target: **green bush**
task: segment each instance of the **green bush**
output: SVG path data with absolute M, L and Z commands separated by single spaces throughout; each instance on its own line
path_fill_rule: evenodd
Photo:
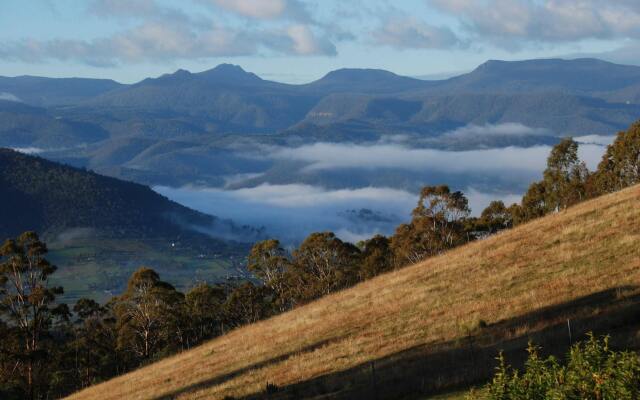
M 635 352 L 618 352 L 610 350 L 607 336 L 599 340 L 590 334 L 588 341 L 573 346 L 568 354 L 566 365 L 561 365 L 556 358 L 551 357 L 544 359 L 539 356 L 539 349 L 530 343 L 528 350 L 529 356 L 522 372 L 507 366 L 502 353 L 498 358 L 500 362 L 493 379 L 483 390 L 469 394 L 468 399 L 497 400 L 586 400 L 590 399 L 599 400 L 632 400 L 640 398 L 640 359 Z

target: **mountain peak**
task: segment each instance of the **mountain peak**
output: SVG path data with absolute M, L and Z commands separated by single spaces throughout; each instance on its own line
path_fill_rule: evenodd
M 336 70 L 330 72 L 320 79 L 313 82 L 307 85 L 318 90 L 328 90 L 337 92 L 390 93 L 413 89 L 427 86 L 430 83 L 412 78 L 398 75 L 389 71 L 378 69 L 367 69 L 345 68 Z
M 222 63 L 211 69 L 204 72 L 211 72 L 215 71 L 219 73 L 238 73 L 247 74 L 247 72 L 239 65 L 227 63 Z
M 190 76 L 191 74 L 191 72 L 187 70 L 183 69 L 179 69 L 172 75 L 177 76 Z
M 238 65 L 222 63 L 211 69 L 196 74 L 196 75 L 209 81 L 215 81 L 221 83 L 251 83 L 262 82 L 261 78 L 254 74 L 246 71 Z
M 343 69 L 334 70 L 328 73 L 317 82 L 327 81 L 332 82 L 352 82 L 356 81 L 360 82 L 367 81 L 373 81 L 393 79 L 400 79 L 404 78 L 389 71 L 378 69 L 341 68 Z

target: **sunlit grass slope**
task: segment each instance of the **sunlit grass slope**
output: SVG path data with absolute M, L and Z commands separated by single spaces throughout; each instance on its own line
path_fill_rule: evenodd
M 384 275 L 285 314 L 232 332 L 196 348 L 75 394 L 72 399 L 145 399 L 260 398 L 268 381 L 281 388 L 281 394 L 273 394 L 268 398 L 383 398 L 385 390 L 406 393 L 461 387 L 476 378 L 481 382 L 493 367 L 485 360 L 492 360 L 499 348 L 523 348 L 528 337 L 537 337 L 544 343 L 566 346 L 566 320 L 571 317 L 575 336 L 589 329 L 625 326 L 626 306 L 634 302 L 640 280 L 640 186 L 589 201 L 567 210 L 465 246 L 419 264 Z M 372 386 L 372 396 L 363 395 L 366 386 Z M 404 376 L 413 376 L 411 382 L 403 383 Z M 453 368 L 453 375 L 444 373 Z

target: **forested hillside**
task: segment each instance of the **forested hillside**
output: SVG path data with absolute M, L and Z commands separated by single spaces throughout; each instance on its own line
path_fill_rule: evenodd
M 221 281 L 230 276 L 242 275 L 239 264 L 249 248 L 249 243 L 261 237 L 261 231 L 189 209 L 165 198 L 146 186 L 103 176 L 87 170 L 74 168 L 6 149 L 0 149 L 0 242 L 15 237 L 25 231 L 36 231 L 49 243 L 51 261 L 61 266 L 53 281 L 65 285 L 64 301 L 73 302 L 82 297 L 104 300 L 124 287 L 130 274 L 141 265 L 151 264 L 178 287 L 185 288 L 199 281 Z
M 108 235 L 147 237 L 178 237 L 180 233 L 198 236 L 188 227 L 193 226 L 207 227 L 213 224 L 214 217 L 191 210 L 161 196 L 145 186 L 99 175 L 93 172 L 60 165 L 40 158 L 26 155 L 8 149 L 0 149 L 0 196 L 3 200 L 0 218 L 0 232 L 3 237 L 11 237 L 25 230 L 34 230 L 44 233 L 57 233 L 70 228 L 92 228 L 100 230 Z

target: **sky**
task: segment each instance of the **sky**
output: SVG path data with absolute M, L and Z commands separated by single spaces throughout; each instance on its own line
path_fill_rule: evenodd
M 209 69 L 221 63 L 237 64 L 266 79 L 294 83 L 304 83 L 320 78 L 329 71 L 340 68 L 379 68 L 410 76 L 440 78 L 471 70 L 488 59 L 512 60 L 555 57 L 572 58 L 584 56 L 597 57 L 619 63 L 640 65 L 640 0 L 348 0 L 82 0 L 1 0 L 0 6 L 0 76 L 32 75 L 62 77 L 70 76 L 108 78 L 128 83 L 174 71 L 181 68 L 196 72 Z

